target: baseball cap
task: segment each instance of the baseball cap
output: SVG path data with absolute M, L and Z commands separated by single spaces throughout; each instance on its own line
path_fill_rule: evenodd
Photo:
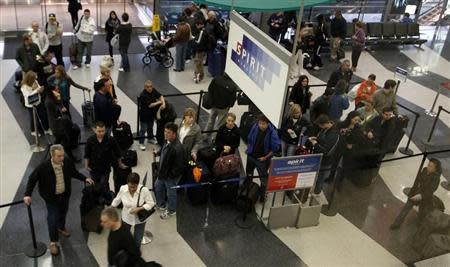
M 56 19 L 56 15 L 54 13 L 50 13 L 48 17 L 50 18 L 48 19 Z

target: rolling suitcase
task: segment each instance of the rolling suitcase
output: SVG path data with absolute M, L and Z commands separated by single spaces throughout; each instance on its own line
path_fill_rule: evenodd
M 197 205 L 201 205 L 207 203 L 208 199 L 209 187 L 209 185 L 201 185 L 203 186 L 189 187 L 187 189 L 187 195 L 190 202 L 193 206 Z M 202 170 L 202 173 L 200 183 L 207 182 L 211 181 L 211 174 L 205 163 L 201 162 L 197 162 L 196 165 L 198 167 Z M 192 171 L 188 171 L 188 178 L 187 183 L 190 184 L 194 184 L 196 183 L 193 176 Z
M 84 101 L 82 105 L 83 124 L 88 127 L 93 127 L 94 123 L 95 123 L 94 104 L 91 99 L 91 96 L 89 91 L 88 94 L 88 100 L 86 100 L 85 93 L 84 89 L 83 91 L 83 95 Z
M 208 55 L 208 72 L 212 75 L 210 76 L 214 77 L 225 74 L 224 73 L 225 67 L 225 57 L 224 48 L 221 46 L 217 45 L 213 51 Z
M 93 185 L 85 187 L 82 191 L 82 197 L 80 207 L 81 222 L 81 226 L 84 231 L 101 233 L 102 227 L 100 224 L 100 216 L 104 206 L 100 203 L 100 199 L 102 195 L 103 189 L 101 185 Z
M 248 135 L 250 131 L 253 124 L 257 122 L 257 118 L 256 117 L 253 113 L 249 112 L 244 112 L 244 113 L 241 118 L 240 125 L 240 131 L 241 137 L 245 143 L 247 143 Z
M 408 117 L 403 115 L 400 115 L 395 118 L 395 126 L 391 136 L 386 138 L 390 139 L 389 147 L 387 151 L 387 153 L 395 153 L 402 139 L 405 134 L 405 131 L 407 127 L 409 122 L 409 118 Z

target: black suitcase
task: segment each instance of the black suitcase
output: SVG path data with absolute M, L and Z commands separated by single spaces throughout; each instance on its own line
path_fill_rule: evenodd
M 193 206 L 205 204 L 208 201 L 209 185 L 201 185 L 203 186 L 189 187 L 186 190 L 188 198 L 190 202 Z M 201 162 L 197 162 L 197 167 L 198 167 L 202 169 L 202 175 L 200 183 L 207 182 L 211 181 L 211 173 L 205 164 Z M 188 177 L 189 175 L 187 182 L 189 184 L 194 184 L 196 183 L 192 174 L 192 171 L 188 171 Z
M 239 189 L 236 204 L 239 211 L 247 212 L 251 212 L 253 210 L 256 203 L 260 195 L 260 189 L 259 185 L 253 182 L 245 181 Z
M 16 92 L 20 92 L 21 94 L 21 84 L 23 77 L 22 79 L 23 74 L 22 76 L 22 72 L 23 71 L 19 70 L 15 72 L 15 78 L 14 87 L 16 90 Z
M 134 150 L 127 150 L 124 154 L 122 160 L 123 164 L 124 164 L 129 167 L 133 167 L 137 166 L 138 157 L 137 156 L 137 152 Z
M 102 211 L 104 207 L 100 202 L 101 197 L 104 192 L 102 185 L 93 185 L 85 187 L 82 191 L 82 197 L 80 207 L 81 226 L 84 231 L 101 233 L 102 229 L 100 222 L 100 216 Z
M 225 178 L 224 180 L 214 182 L 211 187 L 211 199 L 212 203 L 216 204 L 216 205 L 232 203 L 236 200 L 238 194 L 239 186 L 239 181 L 228 182 L 227 183 Z
M 86 100 L 85 93 L 84 89 L 83 91 L 83 95 L 84 101 L 82 105 L 83 124 L 88 127 L 93 127 L 95 122 L 94 105 L 94 104 L 91 99 L 90 92 L 88 92 L 88 100 Z
M 207 146 L 198 150 L 197 155 L 197 161 L 205 163 L 209 170 L 212 170 L 215 162 L 218 157 L 218 154 L 215 147 L 211 146 Z
M 124 151 L 128 150 L 132 145 L 134 141 L 133 139 L 133 135 L 131 129 L 131 127 L 127 122 L 123 121 L 122 122 L 114 127 L 113 128 L 112 133 L 113 131 L 113 135 L 121 150 Z
M 103 209 L 103 205 L 97 205 L 86 214 L 82 216 L 81 217 L 81 226 L 83 230 L 83 231 L 101 233 L 102 231 L 102 226 L 100 225 L 100 221 L 101 213 Z
M 409 118 L 405 115 L 401 115 L 394 118 L 395 120 L 395 126 L 391 136 L 385 138 L 389 138 L 387 139 L 390 140 L 388 150 L 387 148 L 387 153 L 395 153 L 402 139 L 405 134 L 405 131 L 407 127 L 409 122 Z
M 257 118 L 253 113 L 249 112 L 244 112 L 241 118 L 240 125 L 240 131 L 241 137 L 245 143 L 247 143 L 248 135 L 250 131 L 252 126 L 257 122 Z

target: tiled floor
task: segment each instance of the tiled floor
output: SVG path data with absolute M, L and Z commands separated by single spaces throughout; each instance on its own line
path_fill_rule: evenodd
M 336 266 L 404 266 L 419 260 L 420 256 L 410 248 L 410 239 L 416 228 L 414 212 L 410 214 L 403 228 L 396 232 L 391 232 L 388 228 L 405 199 L 401 189 L 412 185 L 421 157 L 416 157 L 382 164 L 377 181 L 370 188 L 358 189 L 346 180 L 342 191 L 337 194 L 331 210 L 337 215 L 329 217 L 322 214 L 319 226 L 301 229 L 281 229 L 269 231 L 252 216 L 255 226 L 250 230 L 237 229 L 233 223 L 238 213 L 230 206 L 219 207 L 209 206 L 208 226 L 204 228 L 206 206 L 190 207 L 181 191 L 178 217 L 165 222 L 154 216 L 146 226 L 155 236 L 154 242 L 142 247 L 144 259 L 157 261 L 166 266 Z M 364 52 L 355 76 L 365 77 L 372 72 L 377 73 L 377 82 L 381 84 L 388 78 L 393 78 L 392 67 L 397 66 L 413 69 L 418 66 L 428 70 L 421 76 L 413 76 L 399 88 L 399 101 L 418 112 L 428 108 L 436 92 L 433 85 L 450 77 L 448 56 L 443 54 L 447 50 L 425 47 L 421 50 L 407 47 L 400 52 L 394 49 L 380 49 L 370 53 Z M 27 113 L 18 105 L 11 87 L 11 78 L 17 66 L 13 60 L 2 60 L 0 64 L 1 72 L 1 162 L 0 197 L 2 203 L 21 198 L 26 176 L 39 160 L 39 156 L 30 154 L 28 147 L 32 140 L 28 133 Z M 141 55 L 131 55 L 132 73 L 119 73 L 114 66 L 113 77 L 116 82 L 119 103 L 122 107 L 122 118 L 131 124 L 132 129 L 136 129 L 136 98 L 141 91 L 146 78 L 153 80 L 155 88 L 164 94 L 206 90 L 209 83 L 209 78 L 199 85 L 192 82 L 192 63 L 188 64 L 185 72 L 177 73 L 154 64 L 148 67 L 142 67 Z M 100 235 L 92 233 L 85 238 L 79 227 L 78 206 L 81 186 L 75 183 L 71 206 L 71 224 L 75 235 L 63 243 L 64 256 L 52 259 L 48 256 L 39 259 L 34 266 L 106 266 L 105 232 Z M 27 222 L 20 223 L 25 214 L 21 207 L 8 210 L 1 209 L 1 242 L 17 239 L 28 240 Z M 21 253 L 25 242 L 12 246 L 1 246 L 0 263 L 4 266 L 30 266 L 34 264 Z M 69 74 L 83 85 L 91 86 L 93 80 L 98 74 L 98 66 L 101 56 L 95 56 L 91 69 L 69 70 Z M 429 129 L 432 119 L 422 115 L 410 147 L 416 154 L 424 149 L 421 142 Z M 39 240 L 47 242 L 43 204 L 37 196 L 34 206 L 36 228 Z M 449 117 L 443 116 L 438 124 L 436 135 L 443 145 L 450 145 Z M 150 147 L 144 152 L 138 151 L 139 164 L 134 170 L 142 176 L 149 170 L 151 159 Z M 198 96 L 167 98 L 175 104 L 178 115 L 186 107 L 196 106 Z M 324 83 L 336 65 L 329 65 L 320 71 L 309 72 L 311 84 Z M 81 124 L 81 106 L 83 99 L 81 91 L 74 89 L 72 93 L 72 102 L 75 121 Z M 450 208 L 450 193 L 439 187 L 436 194 Z M 439 104 L 450 107 L 449 95 L 442 95 Z M 231 109 L 239 116 L 247 109 L 241 106 L 235 106 Z M 313 88 L 313 99 L 322 93 L 323 88 Z M 205 123 L 207 111 L 201 110 L 201 126 Z M 440 156 L 443 162 L 449 162 L 448 154 Z M 441 179 L 450 179 L 448 170 Z M 398 152 L 386 158 L 401 156 Z M 406 135 L 401 144 L 402 147 L 407 141 Z M 239 148 L 242 156 L 245 145 Z M 120 58 L 116 56 L 115 61 L 120 63 Z

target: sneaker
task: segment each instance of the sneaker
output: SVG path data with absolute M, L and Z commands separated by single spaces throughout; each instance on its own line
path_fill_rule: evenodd
M 171 212 L 173 211 L 166 210 L 165 212 L 160 215 L 160 218 L 163 220 L 169 219 L 170 218 L 175 215 L 176 215 L 176 212 L 175 211 Z
M 154 144 L 158 144 L 158 142 L 154 136 L 153 138 L 149 140 L 150 142 L 150 143 Z
M 141 146 L 140 144 L 140 148 L 143 152 L 144 151 L 146 150 L 146 146 L 142 144 Z
M 124 67 L 123 69 L 122 67 L 118 69 L 118 71 L 123 72 L 124 72 Z
M 75 70 L 79 68 L 79 66 L 75 65 L 73 65 L 73 70 Z
M 51 130 L 52 129 L 49 129 L 43 132 L 47 135 L 48 135 L 52 136 L 53 134 Z
M 87 68 L 90 68 L 90 64 L 85 64 L 86 69 Z
M 185 60 L 186 65 L 187 64 L 191 62 L 191 59 L 186 59 L 188 60 Z
M 159 211 L 165 212 L 167 209 L 167 207 L 165 206 L 160 206 L 162 207 L 155 205 L 155 209 Z
M 317 71 L 318 70 L 320 70 L 320 67 L 316 66 L 315 65 L 313 69 Z

